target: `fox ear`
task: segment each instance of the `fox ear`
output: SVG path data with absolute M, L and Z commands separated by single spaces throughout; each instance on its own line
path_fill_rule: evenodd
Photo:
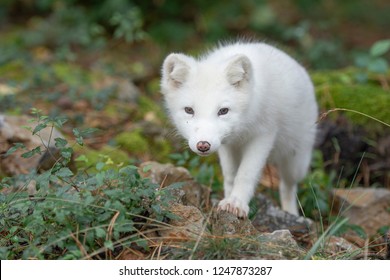
M 189 63 L 190 57 L 180 54 L 170 54 L 164 61 L 162 69 L 162 80 L 163 84 L 173 89 L 177 89 L 181 87 L 185 82 L 189 73 L 190 66 Z
M 226 69 L 226 73 L 228 82 L 232 85 L 237 88 L 241 88 L 242 86 L 250 81 L 252 74 L 252 66 L 250 61 L 247 56 L 243 55 L 237 55 L 233 57 L 231 61 L 228 65 Z

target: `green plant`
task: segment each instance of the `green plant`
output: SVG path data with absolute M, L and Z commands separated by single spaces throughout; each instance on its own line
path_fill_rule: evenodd
M 216 171 L 215 162 L 213 162 L 213 158 L 210 158 L 210 160 L 204 160 L 200 157 L 196 155 L 191 154 L 188 150 L 183 151 L 185 152 L 171 154 L 170 157 L 174 161 L 176 165 L 186 167 L 194 177 L 196 181 L 202 184 L 212 187 L 213 190 L 222 190 L 222 184 L 221 177 L 218 171 Z
M 140 176 L 137 167 L 128 165 L 118 169 L 106 169 L 106 162 L 98 162 L 96 166 L 97 173 L 90 175 L 86 173 L 75 173 L 67 167 L 72 157 L 73 150 L 68 141 L 62 138 L 54 138 L 55 144 L 60 151 L 61 158 L 56 161 L 52 168 L 40 174 L 33 172 L 27 175 L 4 178 L 0 183 L 0 259 L 78 259 L 113 258 L 125 248 L 135 246 L 140 250 L 148 251 L 148 241 L 144 238 L 143 231 L 165 226 L 164 219 L 169 218 L 174 218 L 168 211 L 170 199 L 170 187 L 162 189 L 157 185 Z M 39 110 L 34 110 L 39 119 L 38 125 L 32 129 L 32 133 L 37 134 L 44 128 L 50 125 L 62 126 L 65 120 L 61 118 L 51 118 L 39 115 Z M 83 134 L 80 130 L 74 129 L 75 145 L 83 145 Z M 22 154 L 27 158 L 42 151 L 37 148 Z M 32 182 L 36 187 L 36 193 L 31 197 L 27 189 Z M 9 154 L 24 146 L 16 145 L 7 153 Z
M 331 224 L 329 226 L 318 238 L 317 240 L 310 249 L 305 256 L 304 259 L 309 259 L 313 258 L 314 255 L 319 253 L 326 243 L 327 239 L 328 238 L 336 233 L 348 220 L 347 218 L 342 218 L 344 219 L 338 219 L 336 220 Z
M 114 35 L 115 38 L 119 38 L 123 39 L 128 42 L 131 42 L 141 40 L 146 37 L 146 33 L 142 30 L 143 24 L 141 13 L 139 9 L 135 7 L 128 10 L 119 12 L 119 11 L 112 15 L 110 20 L 110 24 L 115 28 Z
M 299 189 L 298 193 L 299 201 L 303 209 L 304 215 L 311 218 L 321 219 L 329 213 L 330 209 L 329 201 L 330 193 L 332 189 L 335 185 L 336 174 L 333 172 L 326 172 L 324 168 L 324 164 L 321 151 L 315 150 L 313 156 L 313 161 L 312 165 L 313 169 L 309 176 L 305 180 L 303 184 Z
M 381 75 L 385 75 L 389 70 L 389 64 L 386 59 L 385 55 L 390 49 L 390 39 L 385 39 L 387 40 L 382 40 L 378 41 L 372 45 L 368 53 L 361 53 L 356 56 L 355 61 L 355 65 L 362 70 L 356 75 L 356 79 L 360 82 L 367 82 L 370 72 Z

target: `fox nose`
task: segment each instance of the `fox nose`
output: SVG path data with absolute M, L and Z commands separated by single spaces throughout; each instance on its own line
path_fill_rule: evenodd
M 209 142 L 205 141 L 199 141 L 196 146 L 199 151 L 202 152 L 206 152 L 210 150 L 210 146 L 211 146 Z

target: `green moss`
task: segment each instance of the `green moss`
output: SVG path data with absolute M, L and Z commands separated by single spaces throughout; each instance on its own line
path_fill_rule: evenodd
M 335 84 L 349 85 L 354 83 L 354 79 L 353 77 L 357 74 L 357 70 L 353 68 L 346 68 L 348 69 L 344 69 L 335 71 L 319 71 L 312 73 L 311 72 L 311 77 L 316 87 L 320 87 L 324 85 Z
M 155 94 L 159 94 L 160 88 L 160 78 L 155 78 L 148 82 L 146 88 L 147 92 L 154 95 Z
M 166 116 L 164 112 L 162 107 L 160 105 L 150 98 L 144 95 L 141 95 L 138 100 L 139 110 L 137 117 L 137 118 L 141 119 L 149 112 L 154 112 L 158 119 L 163 120 Z
M 77 169 L 84 169 L 88 168 L 89 171 L 96 171 L 96 164 L 101 162 L 105 163 L 105 169 L 115 168 L 119 168 L 124 165 L 128 163 L 130 159 L 129 158 L 126 152 L 114 147 L 106 145 L 108 146 L 104 146 L 99 150 L 95 150 L 85 147 L 75 148 L 77 156 L 76 161 L 76 165 Z
M 139 155 L 144 154 L 149 152 L 149 145 L 147 139 L 143 136 L 142 131 L 141 129 L 137 129 L 129 132 L 123 132 L 116 136 L 115 139 L 118 145 L 123 149 L 127 151 L 133 155 Z
M 364 126 L 369 132 L 376 133 L 383 131 L 387 127 L 371 118 L 374 118 L 384 122 L 390 124 L 390 93 L 388 90 L 383 89 L 378 80 L 377 76 L 370 74 L 367 83 L 357 83 L 356 76 L 362 71 L 353 67 L 344 69 L 331 71 L 319 71 L 311 74 L 311 76 L 316 88 L 317 98 L 321 110 L 331 110 L 337 108 L 348 109 L 342 112 L 355 124 Z M 330 117 L 341 113 L 336 111 L 335 113 L 330 113 Z M 359 113 L 348 111 L 349 110 L 357 111 Z
M 165 161 L 169 159 L 169 155 L 172 154 L 173 150 L 172 149 L 172 143 L 171 143 L 167 140 L 161 137 L 162 138 L 157 138 L 151 146 L 151 151 L 154 158 L 158 161 Z
M 78 66 L 67 63 L 59 62 L 60 63 L 55 63 L 53 66 L 53 70 L 57 78 L 68 85 L 74 86 L 78 86 L 88 84 L 90 83 L 91 79 L 90 75 L 80 67 Z
M 353 123 L 365 126 L 370 132 L 379 132 L 384 130 L 385 126 L 378 122 L 373 120 L 369 117 L 362 115 L 364 114 L 380 120 L 390 125 L 390 92 L 385 90 L 380 87 L 367 84 L 361 85 L 352 85 L 336 83 L 334 84 L 330 83 L 325 86 L 317 87 L 317 99 L 322 110 L 330 110 L 336 108 L 340 108 L 352 110 L 362 113 L 347 112 L 345 113 Z
M 130 105 L 123 102 L 120 102 L 116 100 L 110 100 L 108 104 L 104 107 L 103 114 L 106 116 L 110 118 L 117 119 L 125 119 L 131 116 L 134 112 L 134 108 Z
M 26 70 L 25 65 L 22 60 L 14 60 L 7 63 L 5 64 L 0 66 L 0 77 L 5 80 L 19 81 L 23 81 L 29 78 L 29 74 Z

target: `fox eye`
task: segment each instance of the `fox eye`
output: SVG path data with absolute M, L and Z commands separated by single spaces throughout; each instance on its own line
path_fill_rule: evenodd
M 229 109 L 227 108 L 221 108 L 218 112 L 218 116 L 225 115 L 229 112 Z
M 187 114 L 194 115 L 194 110 L 190 107 L 185 107 L 184 109 Z

